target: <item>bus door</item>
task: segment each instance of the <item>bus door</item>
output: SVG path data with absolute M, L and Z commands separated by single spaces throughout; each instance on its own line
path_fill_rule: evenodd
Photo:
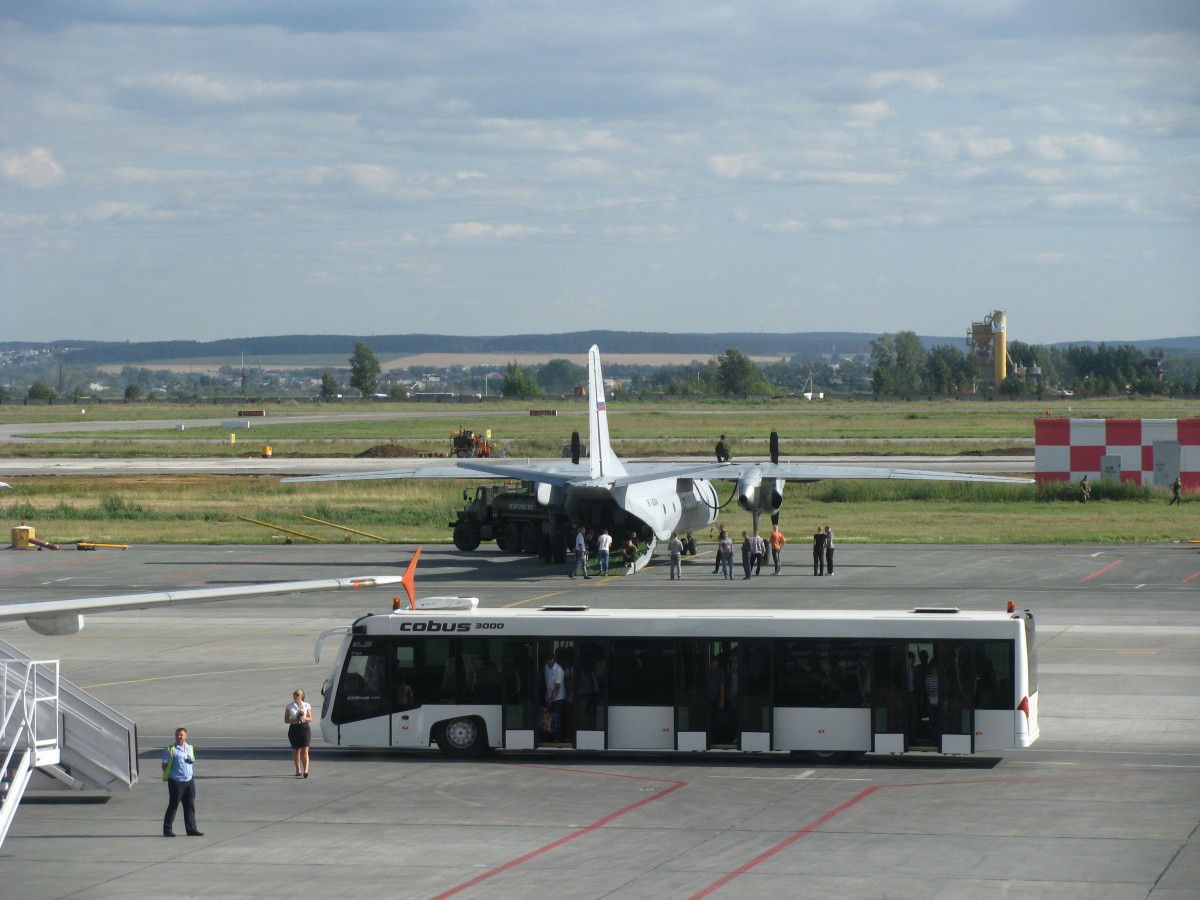
M 574 692 L 575 686 L 575 645 L 573 641 L 551 640 L 544 639 L 537 642 L 537 715 L 536 738 L 538 746 L 547 745 L 558 746 L 573 745 L 575 730 Z M 548 661 L 551 656 L 562 671 L 562 688 L 555 696 L 555 700 L 550 702 L 551 685 Z
M 907 704 L 908 718 L 906 733 L 906 746 L 928 749 L 934 745 L 934 739 L 931 732 L 929 708 L 927 703 L 925 681 L 929 665 L 935 654 L 935 647 L 932 640 L 926 641 L 912 641 L 907 644 L 905 683 L 908 700 Z
M 930 706 L 935 745 L 944 753 L 967 754 L 974 752 L 975 712 L 975 641 L 938 641 L 935 646 L 936 653 L 931 661 L 931 668 L 936 664 L 938 679 L 938 701 L 936 711 Z
M 607 681 L 608 663 L 607 644 L 601 641 L 581 640 L 574 643 L 571 682 L 571 700 L 576 748 L 587 750 L 606 750 L 607 714 Z
M 681 641 L 676 644 L 676 670 L 675 718 L 676 750 L 702 751 L 712 748 L 736 748 L 735 712 L 728 696 L 728 660 L 721 643 L 712 641 Z
M 912 651 L 914 660 L 917 654 L 902 641 L 877 642 L 872 646 L 871 677 L 869 690 L 872 714 L 872 750 L 877 753 L 902 753 L 908 749 L 914 707 L 912 701 L 913 673 L 907 664 L 907 654 Z
M 537 642 L 533 640 L 510 639 L 503 641 L 501 659 L 504 747 L 510 749 L 533 749 L 536 745 L 536 732 L 539 704 L 542 698 L 542 685 L 541 664 L 538 658 Z
M 772 717 L 772 643 L 767 640 L 745 640 L 730 642 L 728 653 L 729 702 L 734 709 L 737 745 L 742 751 L 766 751 L 771 749 Z

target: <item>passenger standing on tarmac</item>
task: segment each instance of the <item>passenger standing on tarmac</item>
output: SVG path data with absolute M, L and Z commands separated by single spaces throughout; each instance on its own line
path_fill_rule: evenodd
M 163 780 L 167 782 L 169 790 L 169 801 L 164 818 L 163 827 L 163 836 L 174 837 L 173 825 L 179 805 L 183 805 L 185 829 L 188 836 L 204 836 L 197 828 L 194 803 L 195 797 L 194 767 L 195 763 L 195 750 L 187 741 L 188 731 L 180 726 L 175 733 L 175 743 L 166 748 L 162 757 Z
M 581 569 L 584 579 L 590 578 L 587 569 L 587 554 L 586 531 L 585 526 L 580 525 L 576 534 L 574 546 L 575 557 L 572 569 L 569 572 L 569 577 L 573 579 L 576 571 Z
M 753 551 L 754 573 L 756 576 L 761 574 L 761 567 L 763 559 L 766 557 L 766 544 L 763 539 L 756 530 L 752 537 Z
M 721 563 L 720 554 L 718 550 L 714 564 L 714 568 L 711 574 L 717 574 L 721 572 Z M 720 522 L 713 523 L 719 538 L 726 533 L 724 527 Z
M 600 575 L 605 576 L 609 575 L 609 568 L 612 539 L 607 529 L 603 529 L 597 540 L 597 549 L 599 572 Z
M 753 542 L 747 531 L 743 531 L 742 534 L 743 539 L 741 548 L 742 556 L 742 565 L 744 573 L 743 581 L 751 578 L 751 572 L 753 548 Z
M 813 553 L 813 572 L 814 576 L 820 576 L 824 574 L 825 556 L 825 548 L 826 536 L 824 531 L 819 526 L 813 536 L 812 555 Z
M 673 532 L 668 543 L 668 548 L 670 564 L 670 580 L 682 579 L 681 566 L 681 560 L 683 552 L 683 544 L 680 540 L 677 532 Z
M 303 689 L 296 689 L 293 694 L 292 702 L 286 706 L 284 721 L 289 725 L 288 734 L 289 742 L 292 748 L 296 777 L 309 778 L 309 750 L 311 743 L 311 705 L 304 700 L 305 695 Z
M 717 551 L 717 560 L 725 580 L 733 580 L 732 569 L 734 550 L 733 543 L 727 531 L 721 530 Z
M 834 576 L 834 535 L 829 525 L 824 528 L 825 539 L 825 547 L 826 574 L 829 576 Z
M 776 523 L 769 538 L 769 541 L 774 568 L 774 574 L 777 575 L 781 573 L 781 560 L 782 548 L 787 540 Z

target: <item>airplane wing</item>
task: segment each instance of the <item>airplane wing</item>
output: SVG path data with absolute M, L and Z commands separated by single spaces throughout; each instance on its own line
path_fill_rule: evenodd
M 1029 478 L 915 469 L 810 463 L 762 462 L 693 464 L 649 463 L 625 463 L 630 477 L 616 479 L 615 484 L 630 483 L 664 477 L 697 478 L 712 480 L 739 480 L 744 474 L 756 471 L 763 479 L 780 479 L 791 482 L 814 482 L 824 480 L 866 479 L 887 480 L 919 480 L 1021 484 L 1034 483 Z
M 348 589 L 400 584 L 406 586 L 411 583 L 411 576 L 407 571 L 405 575 L 375 575 L 347 578 L 289 582 L 273 582 L 265 584 L 179 590 L 87 598 L 34 601 L 0 604 L 0 622 L 24 619 L 31 629 L 41 634 L 60 635 L 77 633 L 83 626 L 83 614 L 195 603 L 253 596 Z
M 452 466 L 414 467 L 363 473 L 350 473 L 287 477 L 280 479 L 280 483 L 318 482 L 323 481 L 395 479 L 483 479 L 492 478 L 537 481 L 553 484 L 577 483 L 588 479 L 588 468 L 567 461 L 551 460 L 528 460 L 524 463 L 491 463 L 462 460 Z

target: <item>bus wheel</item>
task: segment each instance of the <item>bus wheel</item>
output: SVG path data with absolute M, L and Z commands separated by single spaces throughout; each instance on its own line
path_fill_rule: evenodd
M 487 749 L 486 732 L 481 720 L 473 717 L 464 717 L 450 720 L 444 723 L 438 728 L 435 739 L 440 750 L 448 755 L 460 757 L 473 757 L 481 754 Z
M 842 751 L 820 750 L 813 750 L 803 752 L 807 759 L 812 762 L 834 765 L 844 761 L 852 755 Z

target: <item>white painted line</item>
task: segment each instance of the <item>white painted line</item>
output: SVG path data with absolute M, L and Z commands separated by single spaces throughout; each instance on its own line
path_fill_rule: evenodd
M 1194 765 L 1151 764 L 1133 764 L 1125 763 L 1123 767 L 1142 768 L 1174 768 L 1193 769 L 1200 768 L 1200 764 Z

